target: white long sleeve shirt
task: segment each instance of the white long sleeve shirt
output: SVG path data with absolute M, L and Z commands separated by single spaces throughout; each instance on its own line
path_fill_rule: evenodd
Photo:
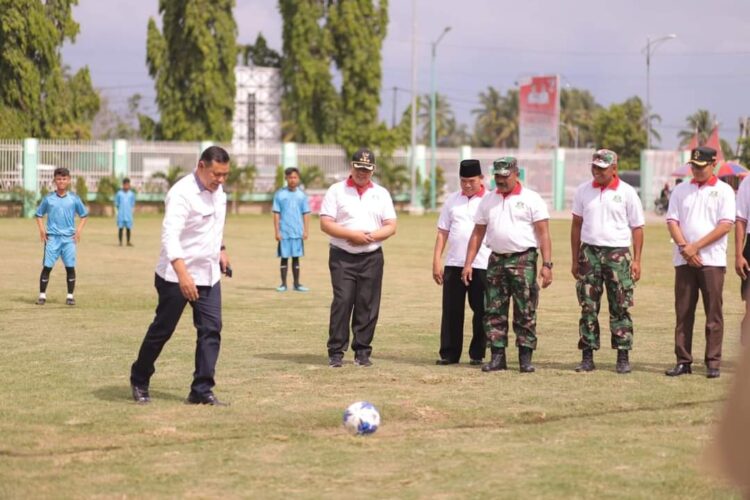
M 221 275 L 219 262 L 226 212 L 226 195 L 221 186 L 214 192 L 209 191 L 200 182 L 194 172 L 180 179 L 168 192 L 165 201 L 165 213 L 162 228 L 160 257 L 155 272 L 165 280 L 171 282 L 178 282 L 177 276 L 171 262 L 177 259 L 183 259 L 188 272 L 197 286 L 212 286 L 220 280 Z

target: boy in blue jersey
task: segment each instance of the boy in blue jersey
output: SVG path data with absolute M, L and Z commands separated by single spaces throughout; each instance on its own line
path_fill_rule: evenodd
M 36 304 L 43 306 L 46 302 L 46 291 L 51 270 L 58 258 L 62 258 L 67 274 L 67 293 L 66 304 L 71 306 L 76 305 L 73 294 L 75 286 L 76 245 L 80 240 L 81 233 L 87 221 L 88 211 L 79 197 L 75 194 L 67 191 L 70 184 L 70 174 L 67 168 L 57 168 L 54 172 L 55 191 L 47 195 L 40 204 L 36 212 L 36 218 L 41 240 L 44 244 L 44 258 L 43 267 L 40 278 L 40 293 Z M 75 214 L 79 215 L 80 220 L 77 230 L 75 224 Z M 42 220 L 47 215 L 46 227 Z
M 277 191 L 274 196 L 272 209 L 275 233 L 275 237 L 278 242 L 277 255 L 281 260 L 280 264 L 281 284 L 276 291 L 283 292 L 287 290 L 287 281 L 288 259 L 292 257 L 292 266 L 295 291 L 304 292 L 310 290 L 299 282 L 299 257 L 304 256 L 304 242 L 308 237 L 310 211 L 307 196 L 299 187 L 300 181 L 300 174 L 298 168 L 291 167 L 284 170 L 287 186 Z
M 136 201 L 134 192 L 130 188 L 130 178 L 124 178 L 122 182 L 122 188 L 116 193 L 114 203 L 117 213 L 117 221 L 119 246 L 123 245 L 123 229 L 126 229 L 126 238 L 127 246 L 133 246 L 131 242 L 131 232 L 133 221 L 133 211 Z

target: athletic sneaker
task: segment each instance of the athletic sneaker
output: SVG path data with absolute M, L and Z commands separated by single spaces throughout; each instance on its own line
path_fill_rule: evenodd
M 41 297 L 34 303 L 37 305 L 45 305 L 46 301 L 46 299 Z
M 275 291 L 279 292 L 283 292 L 287 291 L 287 286 L 285 285 L 281 285 L 275 289 L 277 290 Z
M 302 285 L 295 285 L 294 288 L 295 291 L 302 292 L 306 292 L 310 289 Z
M 73 298 L 67 298 L 66 301 L 66 305 L 70 306 L 74 306 L 75 304 L 75 299 Z

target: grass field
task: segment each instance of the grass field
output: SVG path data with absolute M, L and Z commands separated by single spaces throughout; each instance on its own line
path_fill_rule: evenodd
M 647 226 L 643 276 L 636 291 L 633 373 L 625 376 L 614 374 L 615 351 L 597 351 L 595 373 L 575 374 L 578 313 L 570 267 L 568 221 L 552 221 L 555 281 L 541 296 L 536 374 L 519 374 L 514 350 L 508 372 L 488 374 L 466 364 L 435 367 L 439 339 L 440 289 L 430 279 L 436 217 L 401 217 L 398 234 L 385 244 L 384 294 L 371 368 L 355 368 L 348 352 L 343 370 L 329 370 L 325 347 L 331 291 L 327 266 L 327 243 L 315 220 L 302 267 L 302 282 L 313 290 L 308 293 L 277 293 L 278 268 L 270 216 L 229 216 L 225 238 L 236 276 L 223 282 L 224 320 L 222 351 L 217 369 L 216 395 L 232 403 L 227 409 L 183 405 L 191 381 L 195 336 L 188 311 L 161 356 L 151 385 L 152 405 L 140 407 L 130 401 L 129 368 L 154 311 L 153 270 L 159 250 L 159 216 L 137 217 L 132 248 L 118 248 L 114 220 L 94 218 L 87 224 L 79 251 L 77 307 L 65 307 L 64 270 L 60 264 L 53 270 L 46 307 L 35 306 L 42 249 L 33 220 L 0 219 L 0 244 L 4 254 L 1 303 L 0 494 L 2 498 L 158 497 L 219 498 L 345 497 L 410 498 L 728 498 L 740 495 L 706 474 L 704 453 L 733 372 L 742 309 L 735 272 L 728 270 L 725 293 L 725 337 L 722 379 L 707 380 L 698 361 L 693 375 L 670 379 L 662 374 L 673 362 L 673 272 L 668 234 L 662 223 Z M 366 438 L 349 436 L 341 426 L 341 412 L 351 402 L 363 399 L 375 403 L 384 421 L 378 433 Z M 703 315 L 698 315 L 693 353 L 703 360 Z

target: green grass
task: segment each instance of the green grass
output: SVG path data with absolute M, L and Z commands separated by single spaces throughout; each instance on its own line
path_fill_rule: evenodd
M 231 216 L 225 238 L 236 276 L 224 282 L 224 325 L 222 350 L 217 369 L 216 395 L 231 402 L 230 408 L 184 406 L 191 379 L 195 336 L 189 310 L 160 358 L 151 384 L 152 404 L 141 408 L 130 400 L 128 370 L 155 309 L 153 271 L 159 249 L 159 216 L 137 217 L 132 248 L 118 248 L 113 219 L 91 219 L 79 250 L 77 307 L 65 307 L 64 272 L 60 264 L 53 270 L 46 307 L 35 306 L 42 249 L 33 220 L 0 219 L 0 244 L 4 254 L 0 329 L 2 381 L 0 414 L 0 498 L 158 497 L 229 498 L 269 497 L 488 498 L 727 498 L 739 495 L 706 474 L 704 453 L 733 372 L 742 308 L 738 295 L 738 280 L 730 268 L 726 276 L 723 378 L 708 381 L 698 361 L 694 375 L 670 379 L 662 371 L 673 363 L 673 275 L 669 237 L 662 223 L 647 226 L 643 276 L 636 291 L 633 373 L 624 377 L 614 373 L 615 351 L 597 351 L 595 373 L 575 374 L 578 311 L 570 272 L 568 221 L 552 221 L 556 281 L 541 294 L 535 374 L 519 374 L 515 353 L 511 351 L 509 372 L 485 374 L 467 364 L 435 367 L 439 340 L 440 290 L 430 279 L 436 217 L 401 217 L 398 234 L 385 244 L 386 271 L 381 315 L 374 342 L 373 368 L 354 368 L 349 352 L 343 370 L 328 369 L 325 345 L 331 292 L 327 264 L 327 244 L 315 221 L 302 266 L 302 282 L 313 290 L 308 293 L 277 293 L 278 268 L 270 216 Z M 370 437 L 351 437 L 340 426 L 341 413 L 351 401 L 371 400 L 382 411 L 382 428 Z M 702 312 L 697 320 L 694 350 L 699 361 L 704 348 Z

